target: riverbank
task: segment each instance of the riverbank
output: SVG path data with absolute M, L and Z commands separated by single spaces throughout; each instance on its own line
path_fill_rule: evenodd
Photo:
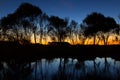
M 48 59 L 57 57 L 70 58 L 75 58 L 83 60 L 88 59 L 93 59 L 97 57 L 109 57 L 113 58 L 118 59 L 120 60 L 120 52 L 119 54 L 120 49 L 120 45 L 58 45 L 60 46 L 56 45 L 45 45 L 33 44 L 29 44 L 23 45 L 18 43 L 12 42 L 0 42 L 0 59 L 2 60 L 6 60 L 13 59 L 23 61 L 21 60 L 25 61 L 30 60 L 35 60 L 43 58 L 48 58 Z

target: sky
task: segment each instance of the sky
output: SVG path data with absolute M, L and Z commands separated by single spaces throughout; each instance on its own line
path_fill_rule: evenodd
M 52 15 L 61 17 L 62 18 L 66 18 L 66 17 L 70 19 L 70 20 L 74 20 L 78 22 L 80 24 L 82 21 L 87 15 L 92 13 L 93 12 L 97 12 L 101 13 L 105 16 L 107 17 L 108 16 L 112 17 L 117 21 L 115 22 L 120 23 L 120 18 L 119 20 L 118 16 L 120 13 L 120 0 L 0 0 L 0 18 L 5 17 L 3 16 L 7 16 L 7 14 L 12 13 L 19 7 L 21 3 L 26 2 L 30 3 L 38 7 L 44 12 L 48 14 L 50 16 Z

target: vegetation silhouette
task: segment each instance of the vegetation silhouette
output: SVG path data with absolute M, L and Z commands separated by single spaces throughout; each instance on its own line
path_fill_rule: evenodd
M 97 35 L 99 39 L 100 37 L 103 41 L 104 39 L 104 44 L 107 45 L 107 42 L 110 34 L 113 32 L 111 31 L 119 28 L 119 27 L 113 18 L 109 17 L 105 17 L 103 14 L 94 12 L 92 13 L 86 17 L 83 21 L 83 24 L 85 28 L 84 31 L 84 35 L 87 36 L 94 36 L 94 40 L 93 38 L 94 42 L 95 45 L 96 41 L 95 43 L 96 40 Z M 104 35 L 106 34 L 105 33 L 107 33 L 109 34 Z M 107 32 L 112 32 L 110 33 Z
M 78 23 L 76 21 L 72 20 L 71 21 L 68 25 L 67 32 L 68 30 L 68 36 L 70 40 L 71 43 L 74 44 L 75 44 L 76 41 L 77 43 L 77 37 L 79 33 L 77 32 L 79 32 L 78 29 Z M 75 39 L 74 37 L 75 35 Z
M 69 18 L 64 18 L 64 19 L 57 16 L 49 16 L 39 8 L 29 3 L 22 3 L 13 13 L 9 14 L 5 17 L 1 18 L 0 22 L 1 30 L 1 36 L 0 40 L 3 41 L 18 41 L 21 43 L 25 41 L 31 42 L 32 39 L 31 39 L 34 35 L 34 42 L 32 43 L 36 43 L 45 44 L 50 41 L 63 42 L 67 41 L 68 42 L 75 45 L 76 44 L 89 44 L 89 40 L 92 39 L 93 41 L 92 45 L 93 44 L 101 44 L 108 45 L 109 37 L 112 36 L 113 38 L 111 41 L 111 43 L 115 41 L 119 44 L 120 40 L 119 39 L 119 24 L 117 24 L 113 18 L 108 16 L 109 17 L 107 17 L 102 14 L 97 12 L 93 12 L 90 14 L 86 16 L 86 17 L 81 24 L 78 24 L 75 20 L 71 20 L 71 22 Z
M 22 3 L 15 11 L 14 13 L 9 14 L 5 17 L 4 17 L 0 20 L 1 32 L 0 30 L 1 35 L 0 44 L 2 50 L 1 51 L 4 57 L 0 59 L 4 59 L 6 53 L 7 56 L 5 57 L 9 58 L 13 58 L 18 59 L 23 57 L 25 59 L 32 60 L 37 59 L 40 57 L 46 57 L 50 58 L 57 57 L 75 57 L 79 58 L 81 55 L 82 59 L 92 58 L 92 59 L 98 56 L 106 57 L 109 56 L 117 58 L 119 57 L 117 53 L 119 49 L 119 45 L 117 46 L 114 45 L 112 46 L 85 45 L 85 46 L 83 45 L 87 42 L 86 40 L 94 37 L 94 44 L 98 43 L 103 40 L 104 44 L 104 45 L 108 45 L 108 40 L 110 35 L 113 34 L 115 35 L 119 33 L 119 26 L 112 17 L 106 17 L 102 14 L 100 13 L 94 12 L 90 14 L 84 19 L 82 24 L 79 25 L 76 21 L 72 20 L 71 21 L 67 18 L 63 19 L 57 16 L 50 16 L 50 17 L 39 8 L 31 4 L 27 3 Z M 83 44 L 81 45 L 71 45 L 68 43 L 69 41 L 73 43 L 74 44 L 79 40 Z M 42 45 L 43 41 L 47 42 L 46 40 L 50 39 L 51 37 L 52 39 L 49 45 Z M 33 37 L 34 35 L 34 42 L 35 44 L 30 43 L 32 35 Z M 41 44 L 37 44 L 38 36 L 39 36 L 39 43 Z M 68 55 L 63 53 L 67 50 Z M 49 53 L 53 53 L 54 55 L 49 54 Z M 89 54 L 87 53 L 92 52 Z M 14 51 L 17 50 L 19 51 Z M 74 52 L 75 54 L 72 53 Z M 113 52 L 114 54 L 111 53 Z
M 17 39 L 19 41 L 23 39 L 25 39 L 29 41 L 30 41 L 32 33 L 34 33 L 34 37 L 36 37 L 35 33 L 36 27 L 37 24 L 35 22 L 37 21 L 37 17 L 41 15 L 42 13 L 41 9 L 39 9 L 39 8 L 28 3 L 22 3 L 17 9 L 14 13 L 10 14 L 6 17 L 3 17 L 1 20 L 1 27 L 3 30 L 3 32 L 9 31 L 12 33 L 12 32 L 16 34 L 16 36 L 14 35 L 12 36 L 18 37 L 14 39 Z M 36 43 L 36 38 L 34 38 L 35 40 Z M 13 30 L 11 31 L 9 30 Z
M 49 16 L 46 13 L 43 13 L 42 15 L 40 15 L 40 30 L 39 30 L 39 34 L 40 34 L 40 44 L 42 44 L 42 41 L 44 36 L 46 38 L 47 37 L 47 30 L 48 28 L 47 27 L 48 27 L 49 22 L 48 22 L 49 21 Z M 45 39 L 46 40 L 46 39 Z M 45 41 L 46 42 L 46 41 Z
M 51 16 L 49 19 L 50 23 L 49 26 L 48 33 L 51 33 L 51 35 L 56 35 L 52 37 L 55 39 L 56 39 L 55 36 L 57 37 L 57 41 L 59 42 L 63 42 L 65 38 L 67 33 L 66 28 L 67 30 L 67 23 L 69 23 L 65 20 L 55 16 Z
M 78 79 L 80 78 L 75 75 L 80 72 L 77 72 L 82 69 L 84 73 L 86 76 L 83 75 L 82 78 L 84 80 L 84 79 L 88 80 L 89 79 L 103 79 L 103 77 L 99 76 L 97 71 L 99 64 L 97 64 L 95 60 L 93 61 L 94 65 L 94 74 L 86 74 L 85 71 L 85 63 L 81 61 L 83 61 L 87 59 L 92 60 L 90 59 L 95 59 L 97 56 L 102 57 L 111 57 L 117 59 L 115 60 L 120 60 L 118 52 L 120 48 L 120 44 L 114 45 L 108 45 L 108 41 L 110 36 L 112 35 L 112 36 L 116 42 L 120 42 L 119 37 L 120 26 L 116 22 L 112 17 L 106 17 L 102 14 L 97 12 L 94 12 L 88 15 L 87 16 L 83 21 L 84 22 L 80 24 L 73 20 L 70 21 L 68 18 L 64 18 L 64 19 L 57 16 L 50 16 L 48 15 L 39 8 L 38 7 L 28 3 L 23 3 L 12 13 L 0 19 L 0 51 L 1 49 L 0 58 L 1 62 L 0 63 L 0 69 L 1 73 L 4 68 L 2 61 L 3 62 L 8 62 L 7 65 L 9 65 L 10 70 L 14 71 L 12 72 L 14 73 L 10 72 L 3 71 L 4 74 L 0 78 L 6 80 L 6 78 L 8 78 L 14 80 L 21 80 L 19 79 L 24 78 L 27 76 L 31 73 L 31 62 L 35 62 L 35 70 L 34 79 L 37 80 L 38 68 L 38 60 L 44 58 L 51 60 L 52 59 L 57 58 L 55 57 L 60 58 L 60 62 L 59 66 L 58 73 L 54 75 L 52 79 L 55 80 L 59 78 L 60 76 L 60 79 Z M 69 75 L 65 72 L 67 69 L 68 64 L 67 66 L 66 64 L 68 63 L 67 57 L 68 59 L 69 57 L 74 58 L 72 59 L 76 58 L 80 61 L 75 64 L 74 68 L 73 73 L 69 74 Z M 105 59 L 105 67 L 102 72 L 104 73 L 105 72 L 109 70 L 109 68 L 108 70 L 109 65 L 106 58 Z M 88 44 L 90 39 L 92 39 L 94 45 L 85 45 L 86 43 Z M 46 76 L 43 75 L 42 67 L 39 68 L 41 68 L 41 79 L 44 79 Z M 99 45 L 101 41 L 105 44 L 100 46 Z M 47 43 L 48 41 L 48 45 L 43 45 L 43 43 Z M 34 42 L 32 43 L 31 41 L 33 38 Z M 63 62 L 62 58 L 65 58 Z M 39 64 L 42 66 L 42 62 Z M 106 77 L 107 80 L 110 77 Z M 14 63 L 14 62 L 18 62 L 19 63 Z M 16 76 L 16 78 L 13 77 Z M 47 66 L 47 61 L 46 64 Z

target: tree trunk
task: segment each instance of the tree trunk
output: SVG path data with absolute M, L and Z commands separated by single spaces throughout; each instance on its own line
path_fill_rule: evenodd
M 36 45 L 36 36 L 34 31 L 34 39 Z
M 62 42 L 62 39 L 60 34 L 60 42 Z
M 95 46 L 96 40 L 96 36 L 94 35 L 93 43 Z
M 104 35 L 104 45 L 107 45 L 109 36 L 108 34 L 106 38 Z
M 43 32 L 42 27 L 40 30 L 40 44 L 42 44 Z
M 105 45 L 107 45 L 108 41 L 109 35 L 107 35 Z
M 42 44 L 42 40 L 43 34 L 43 23 L 42 25 L 43 21 L 43 18 L 41 18 L 40 23 L 40 44 Z

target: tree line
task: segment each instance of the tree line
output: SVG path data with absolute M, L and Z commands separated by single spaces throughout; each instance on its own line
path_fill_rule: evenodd
M 96 12 L 92 12 L 92 13 L 87 15 L 83 21 L 83 22 L 79 24 L 79 23 L 74 20 L 70 20 L 69 18 L 64 18 L 64 19 L 57 16 L 50 16 L 48 15 L 39 8 L 29 3 L 22 3 L 13 13 L 9 14 L 6 16 L 1 18 L 0 21 L 0 40 L 3 41 L 15 41 L 19 42 L 23 44 L 30 43 L 31 41 L 31 37 L 34 37 L 34 43 L 38 43 L 43 44 L 43 43 L 48 44 L 46 43 L 50 41 L 61 42 L 69 42 L 72 44 L 88 44 L 89 41 L 92 40 L 92 44 L 96 45 L 97 44 L 104 43 L 102 44 L 107 45 L 108 43 L 108 41 L 111 35 L 113 36 L 111 41 L 115 41 L 119 42 L 119 30 L 120 32 L 119 24 L 117 24 L 115 20 L 111 17 L 107 17 L 105 16 L 101 13 Z

